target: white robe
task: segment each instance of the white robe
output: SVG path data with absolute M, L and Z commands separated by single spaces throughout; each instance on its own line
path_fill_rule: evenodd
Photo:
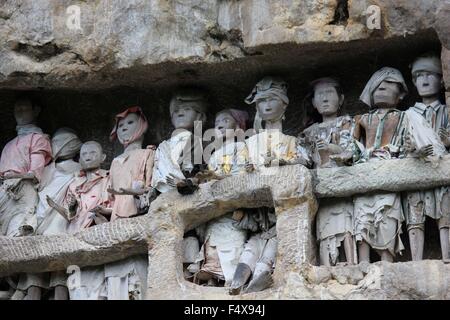
M 186 131 L 178 134 L 160 143 L 156 151 L 152 177 L 152 186 L 162 193 L 168 192 L 174 188 L 169 186 L 166 181 L 166 177 L 171 174 L 180 179 L 184 179 L 185 178 L 179 163 L 180 157 L 186 145 L 191 140 L 192 132 Z
M 72 160 L 68 160 L 58 163 L 52 163 L 47 166 L 44 171 L 39 192 L 39 202 L 36 210 L 36 214 L 38 221 L 38 227 L 36 231 L 36 235 L 48 235 L 63 234 L 67 232 L 68 221 L 62 217 L 59 213 L 48 205 L 46 198 L 48 196 L 57 203 L 62 204 L 70 184 L 74 181 L 76 173 L 77 173 L 81 170 L 81 166 L 76 162 Z

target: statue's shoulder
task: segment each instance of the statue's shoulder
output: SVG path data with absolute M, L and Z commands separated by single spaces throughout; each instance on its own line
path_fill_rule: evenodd
M 316 131 L 317 131 L 318 127 L 319 127 L 319 123 L 316 122 L 314 123 L 305 129 L 303 130 L 303 134 L 307 135 L 311 135 L 312 134 Z

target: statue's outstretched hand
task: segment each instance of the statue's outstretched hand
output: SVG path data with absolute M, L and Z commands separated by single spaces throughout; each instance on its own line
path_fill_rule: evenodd
M 130 188 L 119 188 L 119 190 L 115 190 L 114 188 L 109 188 L 108 187 L 107 192 L 113 195 L 123 195 L 140 196 L 150 191 L 150 188 L 140 188 L 136 189 Z
M 51 198 L 47 195 L 46 200 L 49 206 L 55 210 L 62 216 L 67 220 L 69 221 L 71 219 L 69 219 L 67 210 L 62 206 L 57 203 Z
M 430 144 L 425 146 L 424 146 L 418 150 L 419 157 L 424 158 L 428 156 L 432 156 L 434 152 L 434 148 L 433 145 Z
M 324 140 L 320 139 L 316 141 L 316 146 L 317 150 L 321 151 L 322 150 L 327 150 L 328 148 L 328 142 L 327 144 Z
M 169 174 L 169 176 L 166 176 L 166 181 L 168 185 L 175 188 L 176 187 L 178 186 L 176 185 L 184 180 L 180 179 L 174 175 L 173 174 Z
M 448 130 L 445 128 L 440 128 L 439 131 L 439 136 L 441 140 L 446 147 L 449 147 L 450 144 L 449 137 L 450 136 Z
M 103 215 L 110 215 L 112 214 L 112 210 L 111 208 L 107 208 L 103 206 L 99 205 L 97 206 L 91 210 L 92 212 Z

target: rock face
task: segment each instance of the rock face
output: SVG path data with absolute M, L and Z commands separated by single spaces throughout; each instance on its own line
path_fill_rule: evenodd
M 301 1 L 293 0 L 247 0 L 243 1 L 225 0 L 191 0 L 187 1 L 171 0 L 95 1 L 5 0 L 0 9 L 0 88 L 61 88 L 98 89 L 122 85 L 143 86 L 165 85 L 185 80 L 207 80 L 208 75 L 204 71 L 218 70 L 223 73 L 227 73 L 226 63 L 233 62 L 233 66 L 245 64 L 244 71 L 248 68 L 267 67 L 272 57 L 282 55 L 290 50 L 310 50 L 322 43 L 346 43 L 354 41 L 377 41 L 413 35 L 435 27 L 436 17 L 442 17 L 438 22 L 445 24 L 448 1 L 396 0 L 385 1 L 367 0 L 340 1 L 330 0 Z M 372 4 L 380 7 L 381 30 L 367 28 L 367 18 L 376 17 L 367 10 Z M 316 57 L 312 56 L 303 63 L 317 63 Z M 449 29 L 442 26 L 442 33 Z

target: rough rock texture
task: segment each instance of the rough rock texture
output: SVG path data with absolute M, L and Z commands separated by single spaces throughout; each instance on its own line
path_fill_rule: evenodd
M 181 243 L 184 232 L 214 218 L 238 208 L 247 207 L 274 206 L 279 220 L 277 226 L 281 234 L 280 238 L 279 263 L 281 270 L 297 270 L 301 264 L 314 262 L 315 254 L 312 233 L 312 227 L 317 205 L 313 193 L 311 177 L 307 169 L 301 166 L 274 168 L 273 174 L 260 175 L 255 173 L 208 183 L 201 186 L 200 190 L 193 195 L 184 197 L 175 192 L 164 194 L 154 201 L 147 215 L 134 219 L 124 220 L 97 226 L 72 236 L 42 236 L 18 238 L 0 237 L 0 273 L 44 271 L 63 269 L 72 264 L 85 265 L 98 265 L 146 251 L 146 242 L 150 249 L 150 283 L 157 282 L 157 289 L 164 288 L 176 279 L 181 279 Z
M 313 170 L 313 174 L 315 183 L 314 191 L 317 197 L 321 198 L 336 197 L 344 197 L 359 194 L 377 191 L 391 191 L 395 192 L 411 190 L 426 189 L 450 184 L 450 156 L 446 155 L 436 162 L 426 162 L 420 159 L 409 158 L 359 164 L 355 166 Z
M 294 299 L 344 299 L 353 300 L 357 299 L 398 300 L 423 300 L 450 299 L 450 292 L 449 288 L 450 282 L 450 265 L 441 261 L 431 260 L 422 260 L 424 261 L 396 263 L 379 262 L 371 264 L 362 263 L 356 266 L 319 267 L 313 266 L 304 270 L 302 279 L 298 274 L 292 274 L 288 283 L 284 289 L 285 296 Z
M 208 183 L 202 186 L 198 193 L 184 198 L 175 192 L 162 195 L 152 204 L 149 214 L 138 218 L 124 220 L 95 227 L 71 236 L 28 237 L 15 239 L 0 236 L 0 274 L 9 274 L 13 272 L 28 272 L 60 270 L 70 265 L 98 265 L 149 251 L 149 299 L 390 299 L 448 299 L 449 266 L 440 261 L 362 264 L 356 266 L 316 267 L 315 244 L 313 240 L 313 221 L 317 206 L 313 193 L 313 179 L 303 166 L 289 166 L 274 169 L 272 175 L 249 174 Z M 238 207 L 253 207 L 274 205 L 277 215 L 277 230 L 279 237 L 279 246 L 274 287 L 264 292 L 233 297 L 229 296 L 226 289 L 199 287 L 182 279 L 181 242 L 184 232 Z M 402 167 L 402 171 L 407 171 L 412 164 L 410 159 L 387 161 L 386 170 Z M 356 174 L 359 166 L 354 166 L 344 174 L 336 173 L 333 178 L 341 181 Z M 415 179 L 400 180 L 400 184 L 418 184 L 423 178 L 419 175 L 414 175 Z M 360 182 L 362 188 L 374 187 L 369 178 Z M 430 181 L 422 182 L 424 187 L 430 187 Z M 381 176 L 380 189 L 385 185 Z M 325 176 L 318 170 L 318 176 Z
M 181 1 L 177 0 L 89 1 L 59 1 L 5 0 L 0 10 L 0 86 L 8 87 L 82 88 L 86 89 L 110 87 L 120 85 L 153 85 L 177 81 L 181 78 L 196 79 L 199 71 L 182 68 L 202 63 L 224 63 L 255 56 L 255 63 L 259 56 L 272 55 L 283 45 L 292 44 L 303 48 L 320 43 L 335 43 L 352 41 L 385 39 L 412 35 L 434 27 L 435 21 L 447 1 L 397 0 L 380 1 L 374 0 L 354 0 L 348 2 L 349 15 L 336 20 L 337 0 L 300 1 L 296 0 L 247 0 L 243 1 L 225 0 L 199 0 Z M 382 29 L 371 31 L 366 26 L 366 9 L 373 4 L 379 5 L 382 15 Z M 70 16 L 66 11 L 70 5 L 78 5 L 81 10 L 81 30 L 70 30 L 66 24 Z

